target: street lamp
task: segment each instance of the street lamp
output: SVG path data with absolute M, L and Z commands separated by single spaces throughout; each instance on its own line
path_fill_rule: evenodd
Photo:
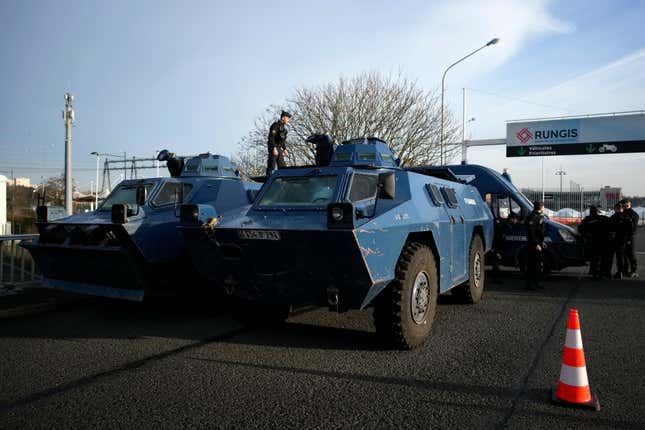
M 556 175 L 560 176 L 560 198 L 562 198 L 562 184 L 563 176 L 567 174 L 567 172 L 562 169 L 562 166 L 560 166 L 560 170 L 555 172 L 555 176 Z
M 95 151 L 90 153 L 91 155 L 95 155 L 96 157 L 96 165 L 95 190 L 95 207 L 98 207 L 98 186 L 99 166 L 99 162 L 100 154 Z
M 448 66 L 445 70 L 442 76 L 441 87 L 441 115 L 440 138 L 440 142 L 441 164 L 442 166 L 445 162 L 444 127 L 444 104 L 445 82 L 445 78 L 447 73 L 451 68 L 483 49 L 489 46 L 497 44 L 499 42 L 499 38 L 493 38 L 488 42 L 484 45 L 456 61 Z

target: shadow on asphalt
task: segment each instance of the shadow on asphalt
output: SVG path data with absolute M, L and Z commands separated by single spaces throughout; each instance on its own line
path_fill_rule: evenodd
M 440 398 L 431 400 L 433 405 L 443 405 L 461 408 L 478 409 L 488 413 L 493 410 L 508 414 L 512 410 L 505 406 L 495 406 L 487 402 L 483 405 L 480 401 L 464 402 L 463 395 L 493 397 L 511 402 L 517 396 L 517 390 L 509 387 L 471 384 L 453 383 L 411 378 L 370 375 L 369 374 L 275 365 L 269 364 L 191 356 L 187 356 L 186 359 L 196 361 L 215 366 L 219 369 L 224 366 L 297 375 L 309 376 L 400 387 L 410 387 L 440 394 Z M 521 408 L 519 413 L 524 416 L 536 416 L 551 417 L 558 420 L 568 422 L 575 427 L 588 423 L 595 426 L 600 425 L 623 428 L 641 428 L 639 423 L 611 418 L 606 418 L 580 410 L 562 408 L 551 403 L 551 393 L 549 389 L 530 389 L 525 392 L 522 402 L 532 404 L 532 409 Z M 502 423 L 490 423 L 484 428 L 507 428 L 508 420 L 511 416 L 507 414 Z M 453 394 L 457 394 L 457 400 L 450 400 Z

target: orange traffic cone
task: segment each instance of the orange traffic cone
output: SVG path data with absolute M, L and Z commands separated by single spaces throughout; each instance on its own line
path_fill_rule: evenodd
M 552 399 L 555 403 L 563 405 L 589 409 L 600 410 L 600 406 L 597 397 L 593 395 L 590 390 L 587 374 L 578 313 L 577 309 L 571 309 L 570 312 L 567 330 L 561 370 L 558 387 L 552 390 Z

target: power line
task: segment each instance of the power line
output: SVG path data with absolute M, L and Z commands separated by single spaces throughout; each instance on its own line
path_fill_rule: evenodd
M 532 105 L 554 109 L 558 109 L 563 110 L 569 112 L 573 112 L 571 109 L 550 105 L 534 102 L 518 98 L 508 96 L 498 93 L 472 88 L 466 88 L 469 90 L 496 97 L 512 101 L 519 102 Z

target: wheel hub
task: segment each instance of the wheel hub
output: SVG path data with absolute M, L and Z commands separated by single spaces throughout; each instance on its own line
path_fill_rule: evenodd
M 429 278 L 426 272 L 422 271 L 417 274 L 414 284 L 411 296 L 411 313 L 413 321 L 417 324 L 422 324 L 426 319 L 429 308 L 429 297 L 430 285 Z

